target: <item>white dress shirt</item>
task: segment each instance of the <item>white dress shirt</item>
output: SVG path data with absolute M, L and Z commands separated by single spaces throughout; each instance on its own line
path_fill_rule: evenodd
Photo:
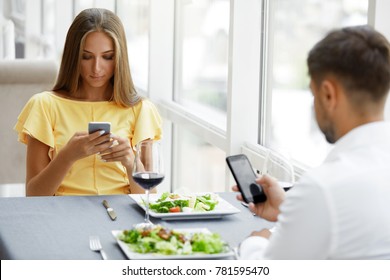
M 390 259 L 390 122 L 376 122 L 361 126 L 352 130 L 337 141 L 334 147 L 322 165 L 310 171 L 286 194 L 286 198 L 280 207 L 281 213 L 278 218 L 275 230 L 269 240 L 261 237 L 249 237 L 242 242 L 240 248 L 241 259 Z

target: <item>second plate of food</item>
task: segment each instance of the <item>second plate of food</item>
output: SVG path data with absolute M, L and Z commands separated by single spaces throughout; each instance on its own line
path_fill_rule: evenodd
M 184 195 L 172 193 L 164 193 L 162 194 L 150 194 L 149 200 L 150 202 L 150 208 L 149 215 L 155 218 L 160 218 L 164 220 L 196 219 L 205 219 L 222 218 L 223 216 L 235 214 L 241 211 L 216 194 L 212 193 L 199 193 Z M 129 195 L 141 208 L 145 209 L 145 195 L 141 194 L 131 194 Z

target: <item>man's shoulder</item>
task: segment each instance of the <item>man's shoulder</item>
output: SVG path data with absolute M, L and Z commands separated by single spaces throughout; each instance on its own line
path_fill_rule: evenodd
M 322 164 L 309 170 L 300 178 L 300 182 L 305 185 L 316 186 L 320 188 L 330 190 L 334 187 L 337 192 L 338 188 L 355 187 L 350 185 L 360 185 L 364 182 L 377 181 L 375 180 L 383 181 L 390 176 L 390 165 L 384 164 L 390 162 L 390 126 L 384 125 L 383 128 L 388 127 L 388 134 L 384 133 L 384 138 L 379 141 L 373 138 L 371 143 L 367 142 L 363 145 L 357 145 L 331 152 L 331 156 L 328 156 Z

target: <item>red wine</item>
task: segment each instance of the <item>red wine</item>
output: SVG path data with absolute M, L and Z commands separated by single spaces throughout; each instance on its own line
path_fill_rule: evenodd
M 151 189 L 159 184 L 163 181 L 164 177 L 164 175 L 163 174 L 155 173 L 139 172 L 141 173 L 137 173 L 133 174 L 133 178 L 135 182 L 139 184 L 142 188 L 150 190 Z

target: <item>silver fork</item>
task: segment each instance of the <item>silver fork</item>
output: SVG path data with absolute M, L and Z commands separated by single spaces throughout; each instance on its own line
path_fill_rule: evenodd
M 100 252 L 101 255 L 103 260 L 107 260 L 107 256 L 103 249 L 102 248 L 102 244 L 101 246 L 100 240 L 98 236 L 90 236 L 90 249 L 97 252 Z

